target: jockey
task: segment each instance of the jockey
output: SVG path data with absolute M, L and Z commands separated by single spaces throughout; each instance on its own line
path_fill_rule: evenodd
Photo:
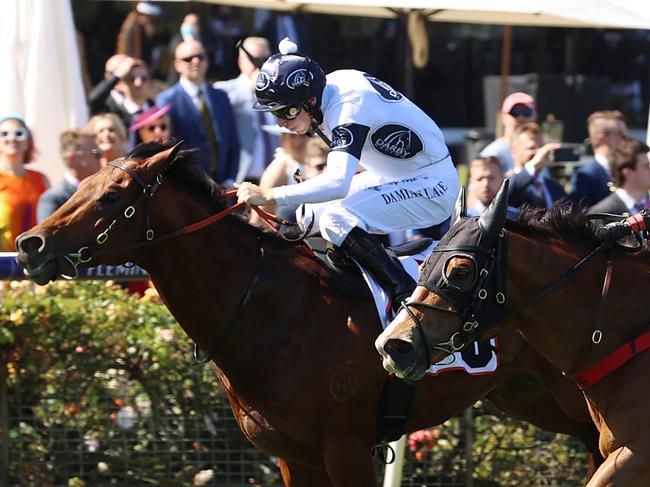
M 256 80 L 256 111 L 269 111 L 277 117 L 279 125 L 296 133 L 311 135 L 315 132 L 332 137 L 325 172 L 299 184 L 262 189 L 251 183 L 242 183 L 238 188 L 238 201 L 253 205 L 275 204 L 280 205 L 302 205 L 296 212 L 301 227 L 320 231 L 324 239 L 340 247 L 367 269 L 390 296 L 394 310 L 413 292 L 415 283 L 402 267 L 397 258 L 387 252 L 377 235 L 440 224 L 449 218 L 459 189 L 458 176 L 440 130 L 436 123 L 406 97 L 382 81 L 366 73 L 349 69 L 335 71 L 326 76 L 314 59 L 296 53 L 296 45 L 286 38 L 280 44 L 280 53 L 272 56 L 264 63 Z M 357 174 L 359 165 L 366 170 Z

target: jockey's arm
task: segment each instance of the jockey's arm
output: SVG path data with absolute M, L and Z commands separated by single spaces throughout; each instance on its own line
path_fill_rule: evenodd
M 290 185 L 273 188 L 273 197 L 278 205 L 284 205 L 310 203 L 316 203 L 335 200 L 345 197 L 348 193 L 352 179 L 359 164 L 359 159 L 350 153 L 339 151 L 329 151 L 326 170 L 316 177 L 295 185 Z

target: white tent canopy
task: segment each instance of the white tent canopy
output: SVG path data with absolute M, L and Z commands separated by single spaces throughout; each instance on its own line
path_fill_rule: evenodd
M 650 7 L 639 0 L 436 0 L 241 0 L 207 0 L 216 3 L 243 7 L 262 8 L 290 12 L 305 12 L 372 17 L 394 17 L 417 9 L 430 21 L 508 25 L 571 27 L 591 28 L 596 27 L 629 28 L 650 29 Z
M 3 0 L 3 12 L 0 18 L 0 72 L 4 73 L 0 80 L 0 116 L 10 113 L 16 113 L 25 117 L 27 124 L 33 131 L 37 149 L 36 168 L 46 173 L 52 184 L 62 178 L 64 167 L 59 154 L 59 134 L 66 129 L 85 126 L 87 122 L 87 112 L 72 12 L 69 0 Z

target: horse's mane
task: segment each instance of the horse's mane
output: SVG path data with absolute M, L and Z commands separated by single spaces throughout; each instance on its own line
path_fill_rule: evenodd
M 229 204 L 228 200 L 220 197 L 224 193 L 230 189 L 218 184 L 202 170 L 198 157 L 198 149 L 180 149 L 172 165 L 165 172 L 165 176 L 187 189 L 193 196 L 201 199 L 215 212 L 224 210 Z M 144 159 L 171 148 L 175 145 L 175 140 L 167 143 L 153 142 L 139 144 L 126 155 L 126 159 Z M 260 228 L 249 223 L 250 209 L 247 207 L 230 215 L 251 229 L 260 233 L 260 235 L 286 243 L 277 233 L 265 228 Z
M 537 208 L 525 205 L 519 208 L 518 217 L 514 220 L 508 220 L 505 228 L 525 234 L 534 234 L 551 236 L 573 241 L 586 241 L 592 243 L 598 243 L 595 228 L 587 218 L 586 209 L 576 208 L 569 202 L 565 200 L 560 200 L 547 209 Z
M 506 229 L 519 232 L 525 235 L 539 235 L 557 238 L 576 243 L 586 243 L 594 247 L 602 242 L 597 235 L 598 226 L 594 224 L 594 220 L 588 218 L 587 209 L 575 207 L 570 201 L 564 199 L 556 202 L 548 209 L 535 208 L 525 205 L 520 208 L 516 219 L 506 221 Z M 643 247 L 639 253 L 647 258 L 650 254 L 650 242 L 645 242 Z

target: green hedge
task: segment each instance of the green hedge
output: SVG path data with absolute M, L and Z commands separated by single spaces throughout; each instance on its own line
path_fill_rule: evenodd
M 236 428 L 226 401 L 211 365 L 197 366 L 192 359 L 192 344 L 164 306 L 159 305 L 152 293 L 140 298 L 127 293 L 118 286 L 100 282 L 62 282 L 39 288 L 25 282 L 0 283 L 0 348 L 7 373 L 9 416 L 10 478 L 12 485 L 68 485 L 77 487 L 103 485 L 198 485 L 211 478 L 210 485 L 272 485 L 279 481 L 277 470 L 267 457 L 257 454 Z M 241 484 L 235 484 L 234 474 L 244 479 Z M 232 458 L 233 449 L 244 458 Z

